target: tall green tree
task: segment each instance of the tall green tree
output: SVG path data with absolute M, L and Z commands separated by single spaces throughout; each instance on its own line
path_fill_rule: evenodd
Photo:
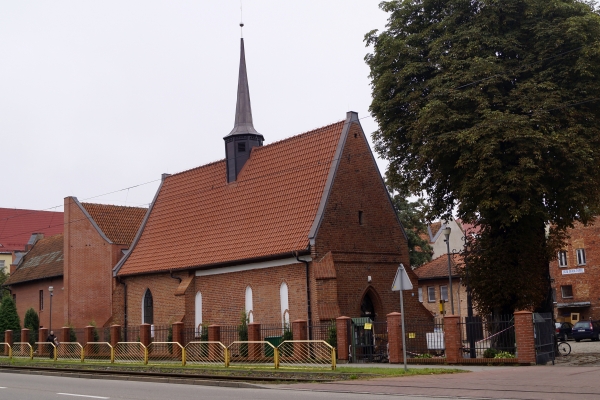
M 5 270 L 0 270 L 0 298 L 2 298 L 9 293 L 7 288 L 4 285 L 9 276 L 9 273 L 4 271 Z
M 0 332 L 3 332 L 7 330 L 20 331 L 21 327 L 20 321 L 15 304 L 11 297 L 7 295 L 3 297 L 0 306 Z
M 600 194 L 600 46 L 600 19 L 589 4 L 577 0 L 406 0 L 382 2 L 380 7 L 390 15 L 385 32 L 369 32 L 364 39 L 374 50 L 365 57 L 370 69 L 373 99 L 370 109 L 380 128 L 373 135 L 377 152 L 390 162 L 387 176 L 390 184 L 412 194 L 428 193 L 431 217 L 449 217 L 454 210 L 463 220 L 479 225 L 480 232 L 476 242 L 471 239 L 470 251 L 466 254 L 474 300 L 482 312 L 504 312 L 540 306 L 549 292 L 548 263 L 564 236 L 564 231 L 576 221 L 586 224 L 599 214 Z M 554 226 L 549 235 L 544 234 L 546 222 Z
M 427 262 L 431 261 L 433 249 L 428 240 L 422 237 L 428 234 L 425 213 L 426 203 L 420 198 L 415 201 L 411 201 L 404 195 L 400 193 L 394 192 L 390 189 L 392 195 L 392 199 L 399 219 L 404 227 L 408 240 L 410 262 L 411 268 L 417 268 Z
M 26 312 L 24 318 L 23 324 L 24 328 L 30 329 L 30 338 L 29 342 L 33 345 L 34 343 L 38 341 L 39 323 L 39 316 L 37 312 L 33 308 L 29 308 Z

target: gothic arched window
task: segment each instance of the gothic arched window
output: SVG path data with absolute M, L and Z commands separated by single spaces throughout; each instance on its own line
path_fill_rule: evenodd
M 142 314 L 143 323 L 152 324 L 153 324 L 153 298 L 150 290 L 148 289 L 147 289 L 144 295 L 142 307 L 142 311 L 143 315 Z

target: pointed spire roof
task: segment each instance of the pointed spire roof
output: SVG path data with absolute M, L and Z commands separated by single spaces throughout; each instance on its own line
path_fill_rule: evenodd
M 241 38 L 241 45 L 240 62 L 238 83 L 237 100 L 234 129 L 229 134 L 228 136 L 243 134 L 253 134 L 263 136 L 257 132 L 253 126 L 253 123 L 249 90 L 245 59 L 244 42 L 243 38 Z

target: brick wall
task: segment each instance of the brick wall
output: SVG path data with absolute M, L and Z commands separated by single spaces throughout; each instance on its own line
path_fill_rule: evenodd
M 111 319 L 112 309 L 112 293 L 113 289 L 112 274 L 112 269 L 122 255 L 121 250 L 127 247 L 111 244 L 103 239 L 95 228 L 71 197 L 66 197 L 64 204 L 65 237 L 64 264 L 65 296 L 64 315 L 65 320 L 73 326 L 82 327 L 93 321 L 99 326 L 103 326 Z
M 590 302 L 592 306 L 579 308 L 556 308 L 556 316 L 559 321 L 570 321 L 571 312 L 579 313 L 582 320 L 589 319 L 600 320 L 600 224 L 597 218 L 594 224 L 586 227 L 578 223 L 569 232 L 570 238 L 564 249 L 567 253 L 567 267 L 559 267 L 557 259 L 550 263 L 551 276 L 554 280 L 553 284 L 556 294 L 557 305 L 574 302 Z M 577 265 L 576 249 L 585 249 L 586 261 L 585 265 Z M 572 286 L 573 297 L 562 297 L 561 286 L 568 286 Z M 563 272 L 578 269 L 583 269 L 584 273 L 563 274 Z
M 49 327 L 50 303 L 50 298 L 48 290 L 49 285 L 54 287 L 52 303 L 52 325 L 54 329 L 64 325 L 64 303 L 63 278 L 55 278 L 53 279 L 39 280 L 11 286 L 12 293 L 16 295 L 16 302 L 17 310 L 21 323 L 23 327 L 24 317 L 26 312 L 29 308 L 33 308 L 39 314 L 40 322 L 40 326 Z M 39 310 L 39 291 L 44 290 L 44 310 Z
M 360 307 L 363 295 L 368 292 L 372 294 L 375 305 L 376 319 L 384 322 L 386 314 L 400 310 L 398 292 L 392 292 L 391 288 L 399 262 L 404 263 L 415 290 L 405 293 L 405 312 L 409 315 L 421 318 L 431 318 L 430 314 L 417 300 L 417 277 L 410 268 L 407 243 L 388 197 L 387 190 L 381 181 L 380 176 L 363 132 L 358 124 L 353 124 L 350 129 L 326 207 L 324 218 L 317 235 L 313 251 L 315 259 L 320 260 L 331 250 L 335 262 L 338 302 L 341 314 L 353 317 L 360 316 Z M 371 282 L 367 281 L 371 275 Z

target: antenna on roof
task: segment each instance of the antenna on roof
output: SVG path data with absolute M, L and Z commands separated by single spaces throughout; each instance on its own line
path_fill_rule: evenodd
M 244 27 L 243 18 L 243 13 L 242 4 L 242 0 L 240 0 L 240 25 L 239 23 L 241 30 L 241 36 L 243 39 L 243 25 Z

